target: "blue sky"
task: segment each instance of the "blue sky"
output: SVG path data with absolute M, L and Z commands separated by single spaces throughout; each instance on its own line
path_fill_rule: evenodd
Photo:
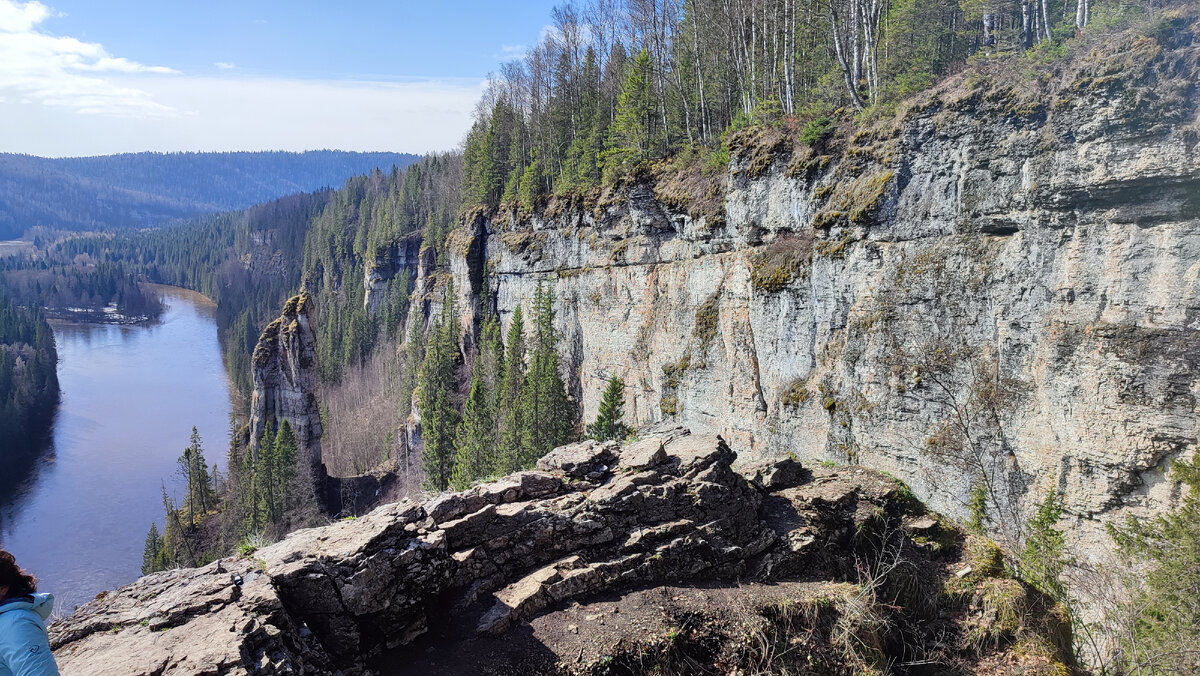
M 461 140 L 485 75 L 538 40 L 555 2 L 286 2 L 137 2 L 130 0 L 0 0 L 0 151 L 56 156 L 152 150 L 235 150 L 331 148 L 420 152 L 451 148 Z

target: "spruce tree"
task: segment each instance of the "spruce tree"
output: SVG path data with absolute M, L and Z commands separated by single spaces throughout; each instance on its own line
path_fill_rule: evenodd
M 215 507 L 215 493 L 203 453 L 202 443 L 197 429 L 193 427 L 189 445 L 177 460 L 179 476 L 185 481 L 186 495 L 184 504 L 187 514 L 186 526 L 192 529 L 199 524 L 210 510 Z
M 1059 601 L 1066 600 L 1066 590 L 1059 578 L 1068 564 L 1065 554 L 1065 533 L 1056 527 L 1064 514 L 1061 499 L 1056 489 L 1048 493 L 1032 518 L 1028 521 L 1025 546 L 1020 557 L 1021 577 L 1035 587 Z
M 609 380 L 601 402 L 595 422 L 588 426 L 588 437 L 599 441 L 618 440 L 624 439 L 628 434 L 628 427 L 622 422 L 625 384 L 622 379 L 614 375 Z
M 455 441 L 456 453 L 450 484 L 456 490 L 462 490 L 469 487 L 473 481 L 488 474 L 490 457 L 494 448 L 496 427 L 492 407 L 492 394 L 484 383 L 482 378 L 481 359 L 477 359 L 471 383 L 469 394 L 465 404 L 462 421 L 458 429 Z
M 431 331 L 430 341 L 420 373 L 418 389 L 418 407 L 421 415 L 422 439 L 424 445 L 423 462 L 428 487 L 434 490 L 444 490 L 449 486 L 455 453 L 454 441 L 460 415 L 453 403 L 453 394 L 458 387 L 459 342 L 460 330 L 453 286 L 451 282 L 445 290 L 441 314 Z
M 522 307 L 518 305 L 514 310 L 508 333 L 505 358 L 503 362 L 503 372 L 498 399 L 498 451 L 495 455 L 493 474 L 507 474 L 519 469 L 521 460 L 525 419 L 522 394 L 526 383 L 526 350 Z
M 1200 586 L 1200 452 L 1187 459 L 1178 459 L 1171 462 L 1170 478 L 1176 482 L 1181 494 L 1176 510 L 1148 519 L 1139 519 L 1129 515 L 1123 526 L 1107 525 L 1120 553 L 1138 563 L 1137 573 L 1128 577 L 1130 596 L 1129 607 L 1141 609 L 1126 635 L 1120 637 L 1128 674 L 1140 669 L 1145 673 L 1196 673 L 1197 657 L 1200 653 L 1200 596 L 1196 591 Z
M 164 569 L 162 562 L 163 539 L 160 535 L 156 523 L 152 522 L 151 526 L 147 534 L 144 546 L 143 560 L 141 570 L 143 575 L 147 575 Z
M 654 110 L 651 86 L 651 72 L 649 52 L 644 47 L 634 58 L 627 78 L 618 100 L 615 118 L 610 129 L 609 142 L 604 154 L 604 175 L 606 183 L 626 174 L 650 155 L 652 140 L 651 136 Z
M 558 337 L 554 324 L 553 294 L 540 284 L 535 293 L 535 319 L 533 347 L 527 383 L 522 394 L 523 436 L 520 460 L 521 468 L 533 467 L 537 460 L 557 446 L 569 441 L 573 431 L 574 417 L 561 373 L 560 360 L 557 349 Z

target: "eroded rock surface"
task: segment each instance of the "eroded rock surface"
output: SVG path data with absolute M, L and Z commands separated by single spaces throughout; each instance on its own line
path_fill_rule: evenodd
M 286 419 L 302 447 L 309 455 L 314 468 L 321 467 L 321 443 L 322 429 L 315 393 L 316 376 L 315 359 L 316 341 L 312 319 L 313 306 L 311 298 L 305 293 L 288 300 L 280 317 L 273 321 L 265 328 L 256 345 L 252 359 L 253 392 L 252 393 L 249 444 L 256 447 L 267 426 L 277 429 Z
M 703 580 L 772 579 L 782 571 L 808 570 L 855 535 L 854 525 L 891 506 L 898 484 L 861 469 L 800 479 L 791 463 L 756 469 L 757 485 L 732 468 L 735 455 L 720 437 L 675 429 L 625 447 L 587 442 L 557 449 L 539 464 L 549 469 L 524 472 L 419 504 L 409 501 L 382 506 L 366 516 L 298 532 L 245 558 L 225 559 L 201 568 L 160 572 L 97 598 L 52 627 L 52 643 L 64 674 L 359 673 L 388 649 L 391 661 L 433 624 L 460 623 L 465 635 L 499 635 L 553 607 L 592 594 Z M 765 475 L 795 478 L 766 489 Z
M 720 217 L 671 201 L 652 180 L 616 187 L 592 199 L 553 201 L 542 211 L 473 215 L 448 251 L 467 341 L 480 300 L 477 250 L 486 251 L 488 298 L 507 325 L 515 307 L 529 304 L 540 286 L 553 294 L 566 371 L 585 420 L 593 419 L 610 375 L 626 382 L 626 415 L 637 428 L 666 422 L 722 435 L 745 460 L 794 454 L 803 462 L 859 462 L 902 478 L 931 507 L 963 519 L 970 488 L 983 478 L 991 489 L 991 524 L 1001 536 L 1011 537 L 1048 491 L 1062 492 L 1073 548 L 1085 556 L 1111 549 L 1102 523 L 1169 509 L 1176 497 L 1164 471 L 1169 460 L 1195 452 L 1200 426 L 1200 137 L 1196 133 L 1200 108 L 1200 24 L 1169 45 L 1131 32 L 1085 48 L 1041 79 L 1016 84 L 986 72 L 952 79 L 902 105 L 893 117 L 810 146 L 761 131 L 736 140 Z M 440 296 L 430 289 L 426 313 L 437 313 Z

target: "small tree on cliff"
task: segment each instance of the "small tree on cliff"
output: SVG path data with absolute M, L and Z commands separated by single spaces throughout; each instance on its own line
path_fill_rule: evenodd
M 1200 665 L 1200 596 L 1195 592 L 1200 586 L 1200 454 L 1194 454 L 1190 460 L 1176 460 L 1171 465 L 1171 477 L 1186 491 L 1176 511 L 1141 521 L 1130 515 L 1123 526 L 1107 526 L 1122 554 L 1141 564 L 1128 578 L 1132 603 L 1126 606 L 1139 609 L 1121 638 L 1124 660 L 1129 672 L 1150 673 L 1196 673 Z
M 428 487 L 434 490 L 446 490 L 450 481 L 455 454 L 454 439 L 460 416 L 453 402 L 453 394 L 458 386 L 459 345 L 460 327 L 452 282 L 447 287 L 444 294 L 441 314 L 431 330 L 430 340 L 420 372 L 418 388 L 418 406 L 421 417 L 422 439 L 424 444 L 423 463 Z
M 628 427 L 622 422 L 625 384 L 622 379 L 614 375 L 609 380 L 601 402 L 595 422 L 588 426 L 587 433 L 588 437 L 599 441 L 618 440 L 625 438 L 629 431 Z
M 145 575 L 165 569 L 166 567 L 163 557 L 163 539 L 160 534 L 158 529 L 156 523 L 152 522 L 145 541 L 144 547 L 143 560 L 141 570 L 143 575 Z

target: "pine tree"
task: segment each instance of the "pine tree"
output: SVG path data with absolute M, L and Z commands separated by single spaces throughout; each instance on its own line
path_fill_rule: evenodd
M 453 286 L 451 282 L 444 291 L 441 315 L 433 327 L 419 378 L 418 405 L 421 417 L 423 450 L 423 465 L 428 486 L 434 490 L 444 490 L 449 486 L 455 453 L 454 440 L 459 418 L 459 414 L 453 403 L 453 395 L 458 385 L 459 344 L 460 330 Z
M 624 439 L 628 434 L 628 427 L 622 422 L 625 384 L 622 379 L 614 375 L 609 380 L 601 402 L 595 422 L 588 426 L 587 432 L 589 437 L 600 441 L 617 440 Z
M 518 305 L 514 310 L 508 333 L 506 355 L 503 361 L 503 372 L 498 395 L 498 448 L 492 470 L 496 474 L 507 474 L 519 469 L 522 456 L 523 434 L 525 423 L 522 394 L 526 383 L 526 350 L 522 307 Z
M 269 460 L 271 465 L 270 478 L 272 484 L 270 492 L 274 499 L 269 511 L 270 522 L 278 524 L 283 521 L 286 506 L 289 501 L 289 495 L 298 460 L 298 442 L 288 420 L 284 420 L 281 424 L 272 444 Z
M 186 524 L 188 528 L 193 528 L 203 521 L 205 515 L 215 506 L 216 500 L 215 493 L 204 456 L 201 439 L 196 428 L 193 427 L 189 445 L 177 460 L 179 476 L 184 479 L 186 486 L 185 506 L 187 514 Z

